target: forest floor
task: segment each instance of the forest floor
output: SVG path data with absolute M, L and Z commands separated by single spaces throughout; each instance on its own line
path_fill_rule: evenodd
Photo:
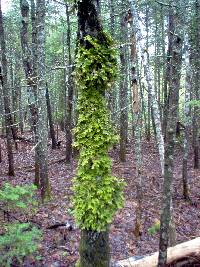
M 134 234 L 134 227 L 136 203 L 136 187 L 135 174 L 134 153 L 133 144 L 130 142 L 127 146 L 127 159 L 125 163 L 120 163 L 118 156 L 118 148 L 110 152 L 113 159 L 113 173 L 118 176 L 124 178 L 127 184 L 125 191 L 125 203 L 124 208 L 117 213 L 110 228 L 110 235 L 111 253 L 112 259 L 117 260 L 124 259 L 136 255 L 145 255 L 157 251 L 159 242 L 159 234 L 150 235 L 148 230 L 160 217 L 160 207 L 163 181 L 161 176 L 158 152 L 154 141 L 143 141 L 142 145 L 143 165 L 141 174 L 143 183 L 142 224 L 142 230 L 140 241 L 137 243 Z M 51 181 L 52 193 L 52 198 L 49 202 L 39 206 L 37 213 L 30 219 L 43 231 L 43 240 L 40 246 L 41 261 L 36 263 L 34 260 L 25 262 L 23 266 L 66 267 L 73 266 L 78 258 L 78 248 L 80 232 L 75 226 L 74 220 L 71 214 L 71 200 L 73 196 L 71 189 L 72 183 L 72 179 L 75 175 L 76 171 L 76 164 L 74 161 L 71 165 L 67 165 L 64 161 L 65 155 L 65 149 L 63 144 L 59 149 L 53 151 L 49 145 L 49 176 Z M 188 172 L 190 184 L 190 191 L 193 205 L 185 201 L 182 196 L 182 151 L 180 142 L 176 147 L 174 167 L 173 203 L 178 242 L 187 241 L 200 235 L 200 170 L 193 170 L 193 156 L 191 150 L 189 159 Z M 18 142 L 19 151 L 15 151 L 15 159 L 16 173 L 15 177 L 7 177 L 7 169 L 5 143 L 5 139 L 0 139 L 0 143 L 4 149 L 2 155 L 3 160 L 0 164 L 0 187 L 4 182 L 8 181 L 15 185 L 19 185 L 32 183 L 34 178 L 34 153 L 33 144 L 22 141 Z M 58 222 L 69 222 L 73 227 L 72 231 L 61 228 L 53 229 L 46 229 Z M 2 213 L 0 215 L 0 224 L 5 223 Z

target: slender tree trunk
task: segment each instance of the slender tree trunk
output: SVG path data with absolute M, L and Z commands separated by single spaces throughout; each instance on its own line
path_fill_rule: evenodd
M 151 72 L 150 74 L 149 63 L 148 55 L 146 52 L 144 55 L 144 67 L 146 79 L 147 80 L 148 90 L 150 96 L 153 114 L 156 131 L 156 138 L 159 151 L 160 159 L 160 163 L 161 167 L 162 175 L 164 174 L 164 140 L 162 132 L 161 121 L 160 116 L 160 112 L 158 104 L 156 97 L 156 95 L 154 91 L 154 87 L 152 85 L 153 81 L 151 77 L 152 77 Z
M 11 130 L 12 121 L 10 105 L 9 92 L 8 88 L 7 73 L 7 65 L 6 48 L 5 37 L 3 23 L 3 19 L 1 7 L 1 0 L 0 1 L 0 42 L 1 54 L 0 52 L 1 57 L 0 72 L 0 86 L 3 93 L 5 116 L 6 137 L 7 141 L 7 146 L 8 162 L 9 166 L 8 175 L 13 176 L 14 176 L 14 160 L 13 156 L 12 137 L 12 128 Z
M 128 90 L 126 80 L 126 76 L 127 72 L 126 63 L 127 63 L 126 58 L 127 51 L 125 45 L 122 45 L 120 49 L 120 53 L 121 71 L 120 92 L 120 100 L 119 98 L 120 106 L 120 147 L 119 156 L 121 161 L 124 162 L 126 161 L 126 152 L 127 132 L 128 113 L 127 108 L 127 96 Z M 127 29 L 127 24 L 124 14 L 121 19 L 121 42 L 122 44 L 127 37 L 126 33 Z
M 141 230 L 142 222 L 141 224 L 142 216 L 142 188 L 141 169 L 142 165 L 141 152 L 141 107 L 139 91 L 137 73 L 137 58 L 136 37 L 136 33 L 134 30 L 133 20 L 133 16 L 131 12 L 129 15 L 129 20 L 131 27 L 132 31 L 131 34 L 131 84 L 132 102 L 133 100 L 132 105 L 134 116 L 134 126 L 135 140 L 134 147 L 136 166 L 136 179 L 137 197 L 137 201 L 136 216 L 134 233 L 137 241 L 141 234 Z M 131 19 L 130 17 L 131 14 Z
M 153 117 L 151 103 L 151 98 L 149 90 L 148 91 L 148 112 L 147 117 L 148 115 L 147 122 L 147 141 L 150 141 L 151 137 L 151 122 L 152 120 L 152 125 L 154 129 L 154 120 L 152 119 Z M 147 7 L 146 10 L 145 24 L 146 32 L 146 46 L 147 50 L 149 46 L 149 18 L 148 20 L 149 14 L 149 10 Z
M 0 143 L 0 164 L 2 161 L 2 148 Z
M 15 68 L 15 76 L 14 83 L 15 91 L 13 97 L 17 100 L 13 101 L 15 103 L 14 110 L 15 111 L 14 115 L 14 119 L 15 123 L 19 122 L 19 128 L 22 134 L 23 132 L 23 115 L 22 100 L 22 96 L 21 79 L 20 66 L 20 62 L 21 58 L 16 52 L 15 55 L 16 59 Z M 18 113 L 17 111 L 18 109 Z
M 142 84 L 140 79 L 139 78 L 140 93 L 141 101 L 142 115 L 144 123 L 145 135 L 147 139 L 148 133 L 147 117 L 146 109 L 145 100 L 145 95 L 144 93 L 145 87 L 143 83 Z
M 42 201 L 50 197 L 50 188 L 48 176 L 48 154 L 47 145 L 48 141 L 47 118 L 47 109 L 45 96 L 46 90 L 46 83 L 45 78 L 46 78 L 45 55 L 45 26 L 46 0 L 37 0 L 37 54 L 38 58 L 37 63 L 38 69 L 37 67 L 38 73 L 38 98 L 37 96 L 38 104 L 38 121 L 36 129 L 37 132 L 38 144 L 37 146 L 38 148 L 40 176 L 40 184 Z
M 185 127 L 184 136 L 183 155 L 183 166 L 182 170 L 183 188 L 183 195 L 186 200 L 190 199 L 189 198 L 189 192 L 188 177 L 188 173 L 187 169 L 189 152 L 190 131 L 190 126 L 191 128 L 190 121 L 190 105 L 189 107 L 191 91 L 192 85 L 191 87 L 192 79 L 192 72 L 190 64 L 190 57 L 188 49 L 188 44 L 186 44 L 186 53 L 185 57 L 186 69 L 185 91 L 185 105 L 184 109 L 185 117 Z
M 115 124 L 117 119 L 116 116 L 116 104 L 117 94 L 115 88 L 114 88 L 109 92 L 108 93 L 108 106 L 111 112 L 111 117 L 113 124 Z M 110 30 L 112 38 L 115 38 L 115 9 L 114 0 L 109 0 L 110 18 Z
M 23 110 L 22 97 L 22 90 L 20 85 L 19 92 L 19 127 L 22 135 L 24 131 L 24 114 Z
M 39 165 L 38 161 L 39 157 L 38 153 L 39 153 L 37 144 L 38 142 L 36 131 L 36 127 L 38 118 L 38 112 L 36 104 L 37 98 L 37 83 L 36 79 L 37 73 L 36 68 L 37 70 L 36 63 L 36 55 L 37 51 L 36 42 L 35 7 L 35 3 L 34 0 L 31 0 L 31 9 L 32 31 L 32 47 L 30 47 L 29 39 L 28 35 L 29 17 L 29 3 L 25 0 L 20 0 L 20 6 L 22 19 L 21 38 L 22 54 L 23 64 L 25 75 L 27 82 L 28 100 L 31 117 L 31 124 L 36 146 L 35 151 L 35 179 L 34 183 L 39 187 L 40 174 L 39 173 Z
M 161 215 L 160 237 L 159 252 L 159 259 L 158 266 L 162 267 L 166 266 L 167 256 L 167 250 L 169 239 L 169 228 L 172 221 L 172 190 L 173 170 L 174 142 L 176 134 L 176 125 L 178 108 L 179 100 L 179 93 L 181 72 L 182 56 L 182 37 L 180 27 L 180 14 L 177 14 L 177 10 L 171 7 L 171 11 L 170 15 L 171 17 L 172 29 L 173 29 L 170 33 L 173 39 L 172 46 L 171 71 L 171 77 L 169 85 L 169 104 L 168 121 L 166 135 L 165 160 L 164 176 L 163 195 L 163 201 Z
M 163 118 L 163 130 L 164 138 L 166 138 L 166 133 L 168 117 L 169 103 L 169 93 L 168 86 L 169 88 L 170 71 L 171 67 L 172 49 L 172 45 L 173 37 L 171 33 L 173 30 L 173 19 L 171 14 L 169 14 L 168 33 L 168 46 L 166 63 L 165 72 L 164 83 L 163 87 L 164 93 L 164 99 Z
M 69 64 L 68 73 L 68 85 L 67 83 L 68 91 L 67 101 L 66 112 L 66 156 L 66 160 L 67 162 L 71 162 L 72 154 L 72 121 L 73 101 L 73 85 L 72 70 L 72 66 L 71 47 L 71 34 L 70 17 L 67 3 L 66 5 L 66 9 L 67 23 L 67 37 L 68 57 L 68 66 Z
M 17 103 L 18 97 L 17 93 L 18 93 L 15 87 L 15 82 L 14 84 L 15 79 L 15 75 L 13 63 L 13 57 L 11 57 L 10 60 L 10 64 L 8 61 L 8 65 L 10 65 L 10 79 L 11 90 L 10 91 L 11 95 L 10 99 L 11 99 L 10 107 L 11 111 L 11 118 L 10 118 L 12 122 L 11 125 L 12 125 L 11 128 L 14 142 L 15 146 L 15 149 L 18 150 L 17 137 L 18 128 L 17 117 L 17 108 L 18 110 Z M 10 52 L 11 53 L 13 53 L 12 49 Z M 8 86 L 9 88 L 9 84 L 8 82 Z
M 199 87 L 200 73 L 200 33 L 199 29 L 200 25 L 200 0 L 195 0 L 195 16 L 193 20 L 193 29 L 191 35 L 193 36 L 191 37 L 193 40 L 192 44 L 193 54 L 193 67 L 194 87 L 194 93 L 195 99 L 199 101 L 200 99 L 200 91 Z M 198 106 L 194 106 L 193 119 L 193 140 L 194 160 L 194 168 L 197 169 L 199 168 L 199 135 L 200 115 L 200 110 Z
M 19 98 L 20 82 L 18 72 L 19 68 L 19 64 L 18 66 L 15 66 L 12 62 L 12 87 L 12 103 L 13 121 L 14 127 L 16 135 L 17 135 L 19 122 L 18 112 L 19 108 Z
M 198 131 L 198 117 L 199 109 L 196 105 L 194 108 L 193 117 L 193 143 L 194 159 L 194 169 L 198 169 L 199 167 L 199 148 Z
M 50 134 L 52 142 L 52 149 L 56 149 L 57 145 L 55 134 L 54 125 L 52 113 L 51 104 L 49 93 L 48 86 L 47 82 L 46 85 L 46 98 L 47 110 L 49 125 L 50 130 Z
M 37 86 L 37 40 L 37 30 L 36 15 L 36 11 L 35 0 L 31 0 L 31 19 L 32 33 L 31 31 L 32 39 L 31 45 L 32 57 L 32 66 L 33 86 L 33 92 L 35 99 L 36 102 L 37 100 L 38 89 Z M 35 152 L 35 179 L 34 183 L 39 189 L 40 185 L 40 176 L 39 157 L 39 149 L 37 145 L 38 143 L 38 137 L 35 131 L 35 140 L 36 145 Z M 36 104 L 33 110 L 34 111 L 36 112 L 34 114 L 35 118 L 34 116 L 33 126 L 36 132 L 36 128 L 38 117 L 38 113 L 37 106 Z
M 28 101 L 30 109 L 32 124 L 32 128 L 35 135 L 36 131 L 37 117 L 36 104 L 35 106 L 36 100 L 36 92 L 33 90 L 37 87 L 33 87 L 36 85 L 36 81 L 33 72 L 33 64 L 31 54 L 31 48 L 29 44 L 28 36 L 29 16 L 29 5 L 27 1 L 25 0 L 20 0 L 20 4 L 22 20 L 21 37 L 22 54 L 23 64 L 24 69 L 27 82 L 28 97 Z
M 140 56 L 141 54 L 143 60 L 145 77 L 147 82 L 148 89 L 148 93 L 150 97 L 151 105 L 153 113 L 153 117 L 155 125 L 156 131 L 156 137 L 158 145 L 159 151 L 162 174 L 164 173 L 164 141 L 162 133 L 160 117 L 160 113 L 158 104 L 155 93 L 154 88 L 152 85 L 153 81 L 151 72 L 149 67 L 150 63 L 149 65 L 148 53 L 142 51 L 142 53 L 140 50 Z M 134 31 L 136 31 L 136 36 L 138 44 L 141 50 L 142 45 L 141 42 L 142 38 L 141 31 L 138 19 L 137 12 L 135 4 L 135 1 L 131 0 L 133 1 L 130 1 L 132 14 L 133 14 L 134 23 L 134 27 L 135 27 Z M 147 32 L 147 36 L 148 34 L 148 27 L 146 24 Z M 148 41 L 147 44 L 148 46 Z

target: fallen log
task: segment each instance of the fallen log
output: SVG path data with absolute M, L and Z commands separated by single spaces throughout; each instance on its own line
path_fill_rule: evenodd
M 173 247 L 168 248 L 167 253 L 167 264 L 172 264 L 182 259 L 193 257 L 199 257 L 200 255 L 200 237 L 194 239 L 177 245 Z M 137 259 L 134 257 L 129 258 L 125 260 L 122 260 L 118 262 L 119 267 L 157 267 L 158 261 L 158 252 L 157 252 L 147 256 Z

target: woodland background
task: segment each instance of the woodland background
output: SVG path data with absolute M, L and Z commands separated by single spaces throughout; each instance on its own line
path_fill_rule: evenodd
M 105 31 L 109 33 L 114 41 L 118 68 L 114 83 L 108 85 L 111 89 L 105 92 L 107 107 L 110 111 L 110 122 L 119 136 L 118 142 L 109 153 L 113 161 L 113 173 L 119 177 L 123 177 L 126 183 L 124 208 L 118 212 L 110 228 L 111 246 L 111 255 L 114 260 L 124 259 L 134 255 L 142 255 L 157 251 L 160 241 L 160 249 L 181 241 L 186 241 L 199 236 L 199 154 L 200 90 L 199 86 L 200 76 L 200 0 L 161 1 L 151 0 L 134 1 L 130 0 L 99 0 L 97 12 Z M 0 208 L 2 212 L 0 219 L 2 233 L 7 222 L 31 222 L 44 232 L 39 249 L 42 259 L 38 260 L 34 257 L 29 257 L 21 266 L 73 266 L 78 258 L 78 243 L 80 234 L 72 215 L 72 179 L 76 173 L 78 150 L 72 146 L 75 137 L 74 132 L 78 119 L 77 105 L 78 101 L 78 87 L 76 81 L 76 58 L 78 47 L 79 32 L 77 11 L 78 3 L 73 1 L 51 0 L 13 0 L 9 9 L 0 14 L 0 135 L 0 165 L 1 189 L 6 182 L 16 185 L 24 186 L 34 183 L 39 189 L 36 194 L 39 205 L 35 214 L 30 209 L 26 215 L 12 204 L 7 210 L 4 203 L 11 203 L 0 194 Z M 169 245 L 168 238 L 162 239 L 162 233 L 169 234 Z M 19 190 L 13 194 L 21 195 Z

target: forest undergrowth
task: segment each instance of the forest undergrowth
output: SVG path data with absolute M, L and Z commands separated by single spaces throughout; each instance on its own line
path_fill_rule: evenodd
M 142 145 L 143 164 L 142 171 L 143 190 L 142 219 L 142 231 L 139 240 L 136 240 L 134 233 L 135 209 L 137 204 L 136 199 L 135 169 L 134 160 L 133 142 L 129 141 L 127 148 L 127 159 L 125 163 L 120 163 L 118 156 L 118 147 L 110 152 L 113 162 L 113 174 L 119 177 L 123 177 L 126 183 L 125 194 L 125 203 L 124 208 L 119 211 L 115 217 L 110 229 L 111 256 L 113 260 L 118 260 L 127 258 L 132 256 L 149 254 L 158 250 L 159 242 L 159 235 L 158 231 L 150 231 L 159 220 L 160 216 L 160 207 L 162 191 L 162 181 L 158 151 L 154 140 L 149 141 L 143 140 Z M 15 214 L 10 216 L 11 221 L 19 220 L 25 222 L 30 221 L 42 231 L 43 235 L 43 239 L 39 247 L 39 253 L 41 256 L 41 260 L 36 262 L 34 258 L 27 258 L 23 266 L 67 267 L 74 265 L 78 258 L 78 250 L 80 233 L 75 225 L 72 213 L 72 201 L 73 195 L 71 190 L 72 184 L 72 179 L 75 175 L 76 171 L 76 160 L 66 166 L 65 159 L 64 134 L 60 149 L 54 150 L 49 146 L 48 156 L 49 162 L 49 175 L 51 183 L 52 197 L 50 201 L 40 206 L 35 215 L 23 215 Z M 173 200 L 174 212 L 177 234 L 177 242 L 183 242 L 191 239 L 200 236 L 200 186 L 199 182 L 200 174 L 200 170 L 193 169 L 193 161 L 192 150 L 190 150 L 188 169 L 188 175 L 190 182 L 191 203 L 187 202 L 182 197 L 182 150 L 180 142 L 176 146 L 174 166 Z M 14 185 L 20 185 L 31 184 L 34 179 L 34 144 L 22 140 L 18 142 L 18 151 L 15 151 L 16 173 L 15 177 L 9 177 L 6 175 L 7 167 L 7 162 L 5 144 L 5 139 L 0 138 L 0 142 L 2 146 L 2 157 L 3 161 L 0 164 L 0 188 L 5 182 L 9 182 Z M 0 230 L 2 233 L 2 226 L 6 223 L 3 212 L 0 211 Z M 67 227 L 56 227 L 52 229 L 47 228 L 63 223 L 67 223 Z M 28 139 L 28 132 L 24 137 Z

